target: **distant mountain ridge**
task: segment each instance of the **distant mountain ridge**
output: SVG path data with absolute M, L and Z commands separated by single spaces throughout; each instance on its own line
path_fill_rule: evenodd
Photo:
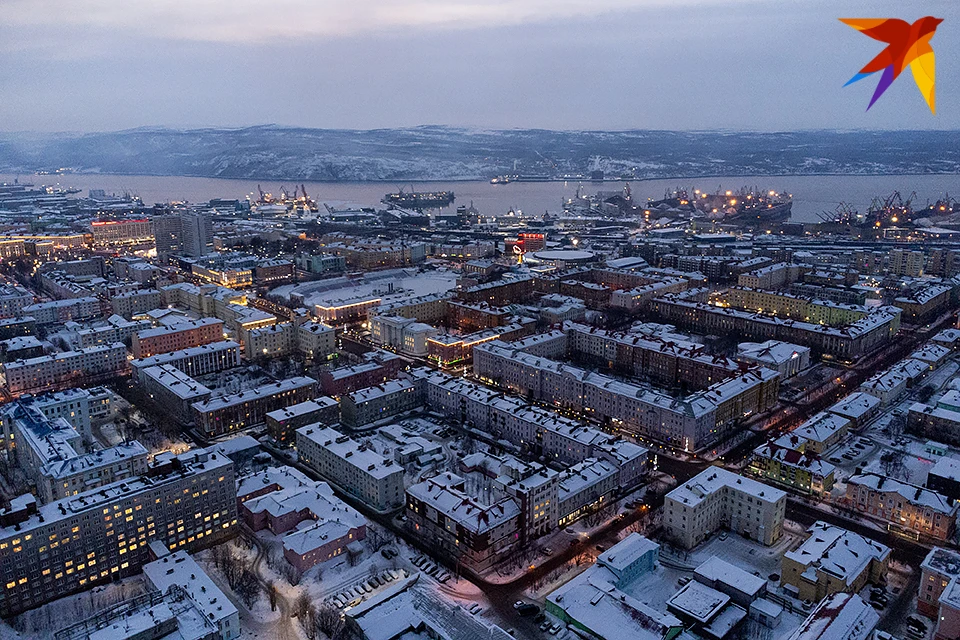
M 806 131 L 771 133 L 716 131 L 690 132 L 646 130 L 616 131 L 489 130 L 436 126 L 367 130 L 314 129 L 265 125 L 241 128 L 173 129 L 150 127 L 113 132 L 78 134 L 0 133 L 0 172 L 29 172 L 69 167 L 77 171 L 137 175 L 167 175 L 274 180 L 332 181 L 400 181 L 488 179 L 497 175 L 514 173 L 556 176 L 587 173 L 600 168 L 610 177 L 629 175 L 639 178 L 690 178 L 721 175 L 902 174 L 960 174 L 960 131 Z

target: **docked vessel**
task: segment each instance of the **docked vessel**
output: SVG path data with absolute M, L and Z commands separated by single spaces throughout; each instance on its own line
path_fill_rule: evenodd
M 681 188 L 666 193 L 664 199 L 648 202 L 647 208 L 651 210 L 668 208 L 725 222 L 779 222 L 789 219 L 792 209 L 792 194 L 773 190 L 761 190 L 756 187 L 744 187 L 738 190 L 717 190 L 714 194 L 695 188 L 692 192 Z
M 407 192 L 401 189 L 397 192 L 386 194 L 382 200 L 383 203 L 395 207 L 412 209 L 435 208 L 442 208 L 456 201 L 454 191 L 421 192 L 411 191 Z

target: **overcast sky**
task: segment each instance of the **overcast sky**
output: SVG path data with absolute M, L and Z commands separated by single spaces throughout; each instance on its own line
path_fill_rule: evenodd
M 955 0 L 929 0 L 924 3 L 799 0 L 1 0 L 0 5 L 0 131 L 94 131 L 149 126 L 240 126 L 269 123 L 328 128 L 369 128 L 441 124 L 496 128 L 625 129 L 631 128 L 784 130 L 810 128 L 960 128 L 960 7 Z M 841 85 L 884 47 L 836 20 L 840 17 L 897 17 L 911 21 L 928 14 L 946 19 L 931 42 L 937 55 L 937 115 L 930 114 L 908 70 L 868 112 L 864 112 L 877 82 L 873 77 L 844 89 Z

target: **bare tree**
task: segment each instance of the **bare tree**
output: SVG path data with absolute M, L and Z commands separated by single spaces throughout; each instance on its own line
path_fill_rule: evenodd
M 321 605 L 315 612 L 315 622 L 317 629 L 325 634 L 331 640 L 344 640 L 348 635 L 346 624 L 344 619 L 339 610 L 329 605 Z
M 237 594 L 248 608 L 251 608 L 256 602 L 260 594 L 261 588 L 260 584 L 253 572 L 247 568 L 243 568 L 236 586 L 232 587 Z

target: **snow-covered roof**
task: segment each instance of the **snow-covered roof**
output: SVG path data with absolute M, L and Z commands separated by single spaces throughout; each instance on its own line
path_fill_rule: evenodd
M 726 488 L 748 494 L 755 498 L 764 502 L 773 503 L 786 498 L 785 492 L 749 478 L 741 476 L 720 467 L 710 467 L 693 478 L 686 483 L 675 488 L 665 497 L 689 506 L 697 505 L 704 499 L 719 490 Z
M 857 595 L 844 592 L 837 592 L 824 599 L 810 614 L 796 631 L 790 636 L 789 640 L 867 640 L 879 621 L 879 614 Z
M 864 486 L 881 493 L 893 493 L 900 496 L 907 502 L 916 506 L 930 509 L 937 512 L 951 516 L 956 514 L 958 507 L 948 498 L 931 490 L 871 472 L 850 476 L 847 481 L 848 485 Z
M 143 572 L 149 582 L 161 591 L 166 592 L 171 585 L 176 585 L 185 591 L 187 595 L 201 610 L 209 620 L 216 622 L 239 613 L 236 608 L 227 597 L 191 556 L 184 551 L 177 551 L 143 566 Z
M 813 582 L 817 582 L 816 571 L 822 571 L 848 585 L 852 585 L 873 561 L 885 562 L 888 557 L 891 549 L 860 535 L 839 527 L 818 521 L 808 529 L 809 537 L 797 548 L 785 553 L 784 557 L 788 558 L 805 567 L 804 576 L 809 576 Z
M 766 587 L 767 581 L 746 571 L 741 568 L 731 564 L 716 556 L 714 555 L 695 569 L 695 575 L 710 583 L 727 585 L 741 593 L 749 595 L 751 600 L 755 597 Z

